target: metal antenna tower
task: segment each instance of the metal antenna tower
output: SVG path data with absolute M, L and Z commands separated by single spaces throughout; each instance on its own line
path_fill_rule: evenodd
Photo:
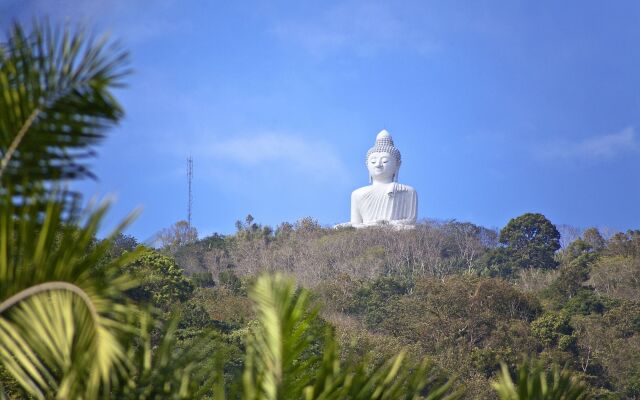
M 187 159 L 187 167 L 188 189 L 188 208 L 187 212 L 188 216 L 187 217 L 188 227 L 191 228 L 192 206 L 192 190 L 193 168 L 193 160 L 191 154 Z

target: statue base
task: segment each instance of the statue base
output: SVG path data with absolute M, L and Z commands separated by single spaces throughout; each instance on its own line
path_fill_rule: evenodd
M 334 229 L 354 228 L 359 229 L 375 227 L 378 228 L 388 228 L 396 230 L 408 230 L 415 229 L 415 223 L 405 223 L 401 221 L 376 221 L 378 222 L 355 224 L 350 222 L 342 223 L 334 225 Z

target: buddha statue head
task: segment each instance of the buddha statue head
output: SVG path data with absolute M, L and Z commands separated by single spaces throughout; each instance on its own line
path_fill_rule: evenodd
M 386 183 L 397 182 L 399 169 L 401 164 L 401 156 L 400 152 L 394 145 L 393 140 L 390 133 L 383 129 L 376 137 L 375 145 L 367 151 L 366 164 L 369 174 L 370 182 L 375 183 Z

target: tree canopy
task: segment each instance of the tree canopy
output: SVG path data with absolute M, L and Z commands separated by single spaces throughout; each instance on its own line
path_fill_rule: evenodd
M 560 234 L 556 228 L 544 215 L 537 213 L 527 213 L 510 220 L 506 226 L 500 231 L 499 242 L 505 246 L 511 257 L 517 261 L 517 265 L 522 268 L 535 268 L 552 269 L 556 267 L 557 263 L 554 259 L 555 252 L 560 249 Z

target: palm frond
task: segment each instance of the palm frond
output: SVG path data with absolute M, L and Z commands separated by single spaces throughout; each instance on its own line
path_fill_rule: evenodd
M 370 372 L 366 361 L 341 365 L 338 348 L 332 330 L 328 329 L 324 335 L 323 346 L 317 355 L 303 356 L 308 345 L 318 338 L 317 327 L 313 322 L 317 317 L 318 308 L 310 308 L 309 294 L 305 289 L 296 290 L 293 281 L 277 274 L 273 276 L 264 275 L 259 278 L 250 294 L 256 305 L 257 323 L 248 339 L 243 386 L 243 399 L 267 400 L 298 398 L 309 400 L 348 399 L 416 399 L 425 397 L 430 400 L 458 399 L 462 391 L 453 389 L 453 381 L 441 382 L 437 380 L 431 364 L 426 360 L 420 365 L 416 366 L 406 362 L 404 352 Z
M 463 393 L 463 389 L 454 387 L 454 379 L 442 381 L 435 372 L 432 363 L 426 359 L 419 365 L 413 365 L 405 360 L 406 353 L 402 352 L 371 372 L 368 368 L 366 360 L 358 363 L 348 364 L 342 372 L 335 351 L 333 356 L 324 357 L 325 368 L 320 369 L 329 373 L 320 372 L 313 387 L 306 387 L 305 392 L 305 399 L 312 400 L 347 399 L 353 400 L 384 399 L 405 399 L 452 400 L 460 398 Z
M 185 348 L 179 347 L 177 337 L 178 318 L 174 317 L 167 324 L 153 323 L 150 312 L 141 313 L 140 324 L 140 335 L 135 343 L 128 348 L 127 355 L 131 367 L 123 381 L 112 389 L 109 394 L 110 398 L 138 400 L 167 399 L 195 399 L 202 398 L 202 394 L 209 390 L 210 383 L 214 378 L 214 372 L 202 367 L 209 354 L 202 350 L 211 338 L 208 334 L 203 334 L 191 345 Z
M 313 359 L 302 360 L 301 355 L 314 339 L 314 331 L 310 328 L 318 310 L 309 310 L 309 293 L 303 290 L 297 293 L 293 282 L 280 274 L 272 277 L 262 277 L 258 279 L 250 295 L 255 304 L 258 323 L 254 328 L 247 345 L 246 367 L 244 375 L 245 399 L 281 399 L 284 393 L 300 393 L 310 380 L 306 367 Z
M 96 243 L 94 239 L 108 205 L 104 204 L 81 219 L 77 219 L 78 213 L 64 213 L 65 205 L 60 196 L 54 195 L 46 204 L 46 212 L 42 214 L 38 205 L 14 208 L 10 194 L 0 194 L 0 360 L 8 372 L 35 398 L 46 398 L 55 394 L 64 398 L 95 397 L 99 390 L 109 386 L 115 367 L 126 368 L 125 352 L 119 337 L 132 331 L 129 319 L 135 311 L 122 294 L 131 284 L 125 276 L 118 276 L 121 266 L 130 259 L 130 255 L 107 263 L 103 262 L 109 245 L 108 241 Z
M 544 367 L 539 363 L 535 363 L 531 366 L 528 362 L 524 362 L 519 367 L 517 372 L 518 376 L 517 385 L 512 379 L 507 367 L 503 362 L 498 379 L 492 385 L 501 400 L 579 400 L 589 398 L 585 384 L 577 379 L 571 372 L 565 369 L 560 370 L 555 364 L 550 372 L 546 371 Z
M 94 155 L 92 147 L 103 137 L 107 128 L 117 123 L 124 113 L 113 96 L 112 90 L 120 86 L 122 77 L 128 73 L 126 66 L 128 54 L 105 40 L 93 41 L 81 30 L 73 31 L 67 27 L 61 30 L 54 30 L 47 22 L 41 23 L 35 21 L 31 34 L 26 34 L 19 24 L 14 25 L 5 43 L 0 46 L 0 161 L 0 189 L 11 186 L 15 193 L 28 192 L 32 185 L 45 181 L 80 178 L 92 176 L 88 165 L 82 161 Z

